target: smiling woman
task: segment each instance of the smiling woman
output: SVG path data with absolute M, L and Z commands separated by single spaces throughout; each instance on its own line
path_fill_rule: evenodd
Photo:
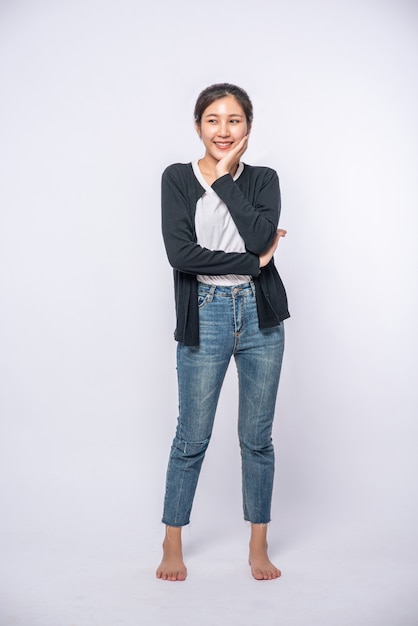
M 205 178 L 210 185 L 214 182 L 217 163 L 232 149 L 236 147 L 240 151 L 236 154 L 243 154 L 247 146 L 250 127 L 240 106 L 234 96 L 228 95 L 212 103 L 205 111 L 201 123 L 196 123 L 197 131 L 201 138 L 206 149 L 205 157 L 199 161 L 199 166 Z M 225 166 L 224 174 L 229 173 Z
M 199 166 L 210 185 L 214 182 L 213 167 L 224 157 L 226 152 L 233 147 L 237 147 L 242 140 L 238 157 L 242 155 L 246 149 L 253 117 L 252 103 L 245 91 L 233 85 L 218 84 L 205 89 L 200 95 L 196 103 L 194 116 L 197 131 L 206 149 L 205 157 L 199 161 Z M 229 173 L 226 169 L 224 173 Z
M 238 428 L 241 451 L 244 519 L 251 523 L 250 560 L 252 575 L 259 580 L 268 580 L 280 577 L 280 571 L 270 561 L 267 551 L 267 527 L 270 517 L 274 469 L 274 452 L 271 435 L 284 346 L 283 320 L 289 316 L 285 291 L 273 259 L 279 240 L 287 232 L 277 228 L 280 210 L 280 194 L 277 173 L 270 168 L 248 166 L 240 160 L 247 147 L 253 117 L 251 101 L 245 91 L 234 85 L 222 83 L 207 88 L 200 95 L 195 106 L 195 126 L 205 148 L 204 156 L 197 162 L 170 165 L 164 172 L 162 182 L 162 228 L 168 258 L 174 269 L 177 322 L 176 329 L 179 396 L 179 417 L 168 465 L 163 520 L 166 525 L 162 562 L 157 570 L 157 577 L 166 580 L 185 580 L 187 572 L 182 553 L 181 529 L 188 524 L 201 467 L 210 440 L 219 395 L 231 357 L 235 358 L 239 383 L 239 405 Z

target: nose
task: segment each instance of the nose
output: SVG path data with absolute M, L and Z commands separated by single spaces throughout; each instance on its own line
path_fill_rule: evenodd
M 227 121 L 221 121 L 218 126 L 218 135 L 222 137 L 225 137 L 229 135 L 229 129 Z

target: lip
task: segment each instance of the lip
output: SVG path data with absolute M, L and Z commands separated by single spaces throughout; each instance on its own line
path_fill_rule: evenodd
M 223 150 L 230 148 L 232 146 L 233 142 L 214 142 L 214 143 L 218 149 Z

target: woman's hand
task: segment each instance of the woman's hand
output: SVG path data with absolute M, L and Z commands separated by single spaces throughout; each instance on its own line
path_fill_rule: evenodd
M 286 237 L 287 231 L 283 229 L 278 229 L 275 237 L 272 243 L 268 249 L 259 257 L 260 261 L 260 268 L 265 267 L 269 263 L 275 252 L 277 248 L 279 241 L 281 237 Z
M 228 152 L 228 154 L 217 163 L 215 170 L 216 179 L 221 177 L 228 173 L 234 175 L 238 166 L 240 159 L 246 150 L 248 145 L 248 139 L 249 135 L 247 133 L 240 141 L 235 147 Z

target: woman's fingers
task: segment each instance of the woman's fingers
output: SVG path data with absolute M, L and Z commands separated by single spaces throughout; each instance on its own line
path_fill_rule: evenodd
M 280 238 L 286 236 L 287 231 L 283 229 L 277 229 L 276 234 L 270 246 L 266 251 L 266 252 L 259 257 L 260 261 L 260 266 L 261 268 L 268 264 L 277 249 Z
M 228 154 L 217 163 L 215 171 L 218 177 L 220 177 L 226 174 L 231 172 L 238 164 L 241 157 L 244 153 L 247 148 L 248 142 L 248 135 L 246 135 L 240 141 Z

